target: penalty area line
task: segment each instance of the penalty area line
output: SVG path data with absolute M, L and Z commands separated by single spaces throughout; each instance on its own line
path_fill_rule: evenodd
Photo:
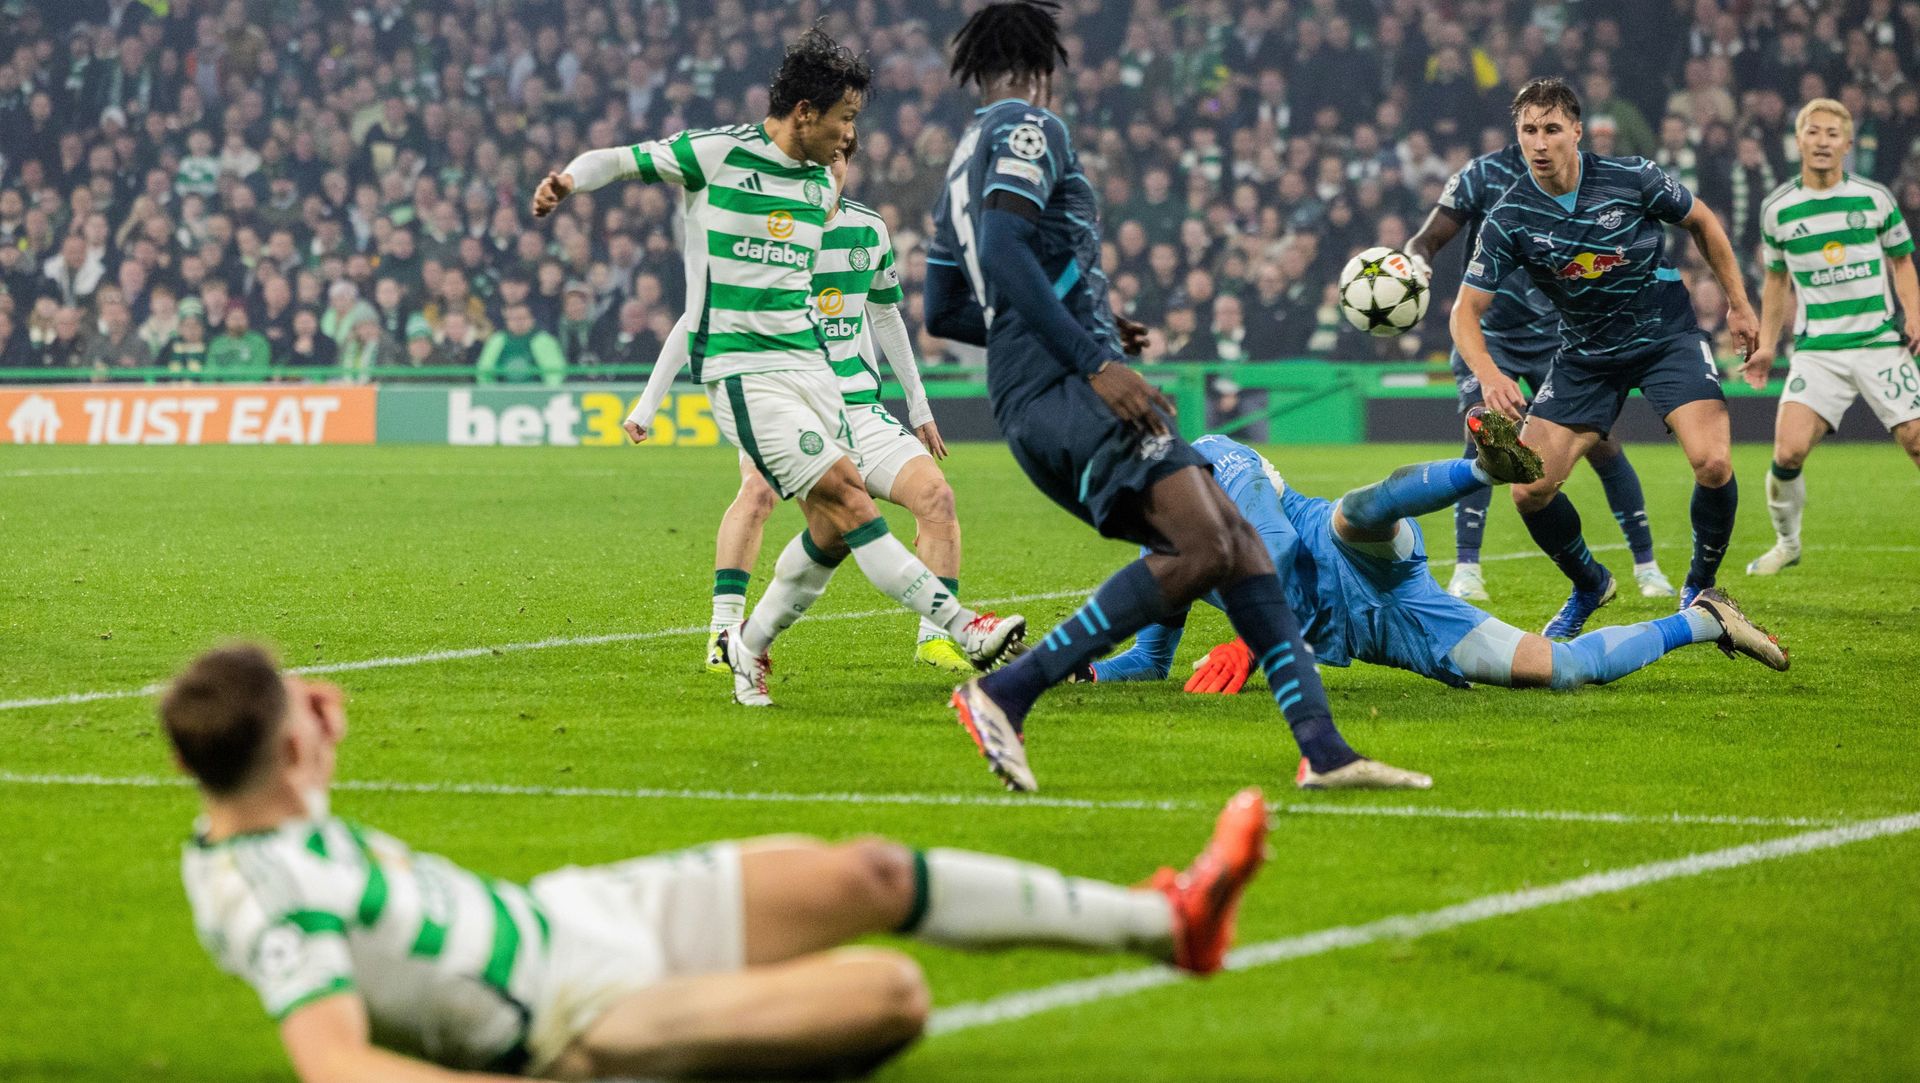
M 1242 971 L 1390 940 L 1409 940 L 1496 918 L 1661 883 L 1839 847 L 1920 830 L 1920 813 L 1909 813 L 1591 874 L 1541 887 L 1491 895 L 1431 911 L 1397 915 L 1359 925 L 1339 926 L 1241 947 L 1228 954 L 1226 970 Z M 1181 982 L 1186 976 L 1170 967 L 1153 967 L 1046 986 L 935 1010 L 929 1022 L 927 1034 L 935 1036 L 1021 1020 L 1054 1010 L 1105 1001 Z
M 689 801 L 746 804 L 802 804 L 1065 809 L 1087 811 L 1199 812 L 1217 810 L 1217 803 L 1179 799 L 1092 799 L 1037 795 L 904 793 L 741 791 L 719 789 L 552 786 L 475 782 L 375 780 L 337 780 L 332 787 L 338 791 L 394 794 Z M 1836 819 L 1675 813 L 1649 814 L 1578 810 L 1468 809 L 1412 805 L 1305 803 L 1276 804 L 1276 810 L 1290 814 L 1401 819 L 1586 823 L 1621 826 L 1815 827 L 1842 823 Z M 170 788 L 188 786 L 184 777 L 0 772 L 0 784 L 91 787 Z

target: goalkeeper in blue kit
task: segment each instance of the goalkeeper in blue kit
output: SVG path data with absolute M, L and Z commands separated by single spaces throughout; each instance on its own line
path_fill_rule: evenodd
M 1533 480 L 1540 475 L 1538 460 L 1514 438 L 1512 424 L 1478 407 L 1467 418 L 1480 455 L 1406 466 L 1379 483 L 1351 491 L 1337 501 L 1309 497 L 1287 486 L 1272 464 L 1252 450 L 1218 434 L 1200 438 L 1192 446 L 1213 463 L 1215 476 L 1268 547 L 1317 663 L 1341 667 L 1355 660 L 1400 668 L 1461 688 L 1470 684 L 1565 689 L 1608 683 L 1648 666 L 1673 650 L 1696 643 L 1715 643 L 1730 656 L 1743 653 L 1778 671 L 1788 668 L 1788 653 L 1721 591 L 1707 587 L 1687 609 L 1655 621 L 1595 630 L 1563 643 L 1521 630 L 1446 592 L 1429 573 L 1422 534 L 1414 517 L 1447 508 L 1496 484 Z M 1083 668 L 1080 679 L 1101 682 L 1165 679 L 1188 616 L 1183 610 L 1145 628 L 1129 651 Z M 1216 648 L 1198 664 L 1188 691 L 1236 692 L 1249 676 L 1248 648 L 1237 640 Z

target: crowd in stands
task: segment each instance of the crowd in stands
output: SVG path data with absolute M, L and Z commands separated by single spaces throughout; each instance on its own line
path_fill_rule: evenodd
M 250 376 L 284 368 L 350 380 L 412 368 L 502 382 L 603 378 L 613 366 L 649 366 L 686 300 L 672 189 L 633 183 L 577 197 L 539 224 L 526 211 L 533 184 L 581 150 L 762 117 L 783 44 L 815 21 L 873 60 L 876 78 L 848 191 L 890 222 L 916 330 L 928 219 L 952 148 L 977 102 L 948 79 L 943 48 L 973 0 L 791 0 L 12 0 L 0 5 L 0 369 L 57 369 L 99 379 L 128 368 Z M 1583 93 L 1590 150 L 1647 156 L 1676 173 L 1721 215 L 1752 275 L 1759 200 L 1797 170 L 1791 126 L 1798 103 L 1821 94 L 1847 102 L 1859 127 L 1850 168 L 1892 187 L 1908 216 L 1920 216 L 1920 6 L 1912 0 L 1542 0 L 1134 0 L 1065 0 L 1072 65 L 1056 89 L 1083 165 L 1100 187 L 1115 307 L 1154 328 L 1150 360 L 1403 359 L 1441 356 L 1463 252 L 1442 254 L 1431 314 L 1415 334 L 1378 341 L 1343 327 L 1332 284 L 1347 256 L 1367 244 L 1403 245 L 1462 163 L 1511 139 L 1505 104 L 1524 80 L 1564 75 Z M 1687 244 L 1673 246 L 1710 326 L 1722 324 L 1724 303 Z M 936 365 L 967 352 L 919 333 L 920 350 Z

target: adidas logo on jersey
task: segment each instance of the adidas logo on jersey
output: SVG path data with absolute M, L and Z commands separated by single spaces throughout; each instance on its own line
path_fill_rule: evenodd
M 771 264 L 787 264 L 804 270 L 811 266 L 813 253 L 791 245 L 755 241 L 743 238 L 732 246 L 731 252 L 736 258 Z
M 745 190 L 755 192 L 763 192 L 764 190 L 759 174 L 755 173 L 749 175 L 740 185 Z
M 1807 281 L 1809 286 L 1829 286 L 1871 277 L 1879 273 L 1872 262 L 1858 262 L 1841 266 L 1818 270 L 1809 273 Z
M 1792 238 L 1801 238 L 1809 235 L 1809 229 L 1806 223 L 1801 222 L 1789 236 Z

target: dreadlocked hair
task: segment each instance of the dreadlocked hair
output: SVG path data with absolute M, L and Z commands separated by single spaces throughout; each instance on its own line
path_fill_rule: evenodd
M 769 112 L 776 117 L 788 117 L 801 102 L 809 103 L 823 112 L 838 103 L 848 91 L 865 97 L 873 76 L 868 63 L 815 25 L 787 47 L 782 63 L 771 82 L 769 90 Z
M 989 80 L 1002 76 L 1028 77 L 1050 75 L 1057 66 L 1065 66 L 1069 59 L 1055 14 L 1059 5 L 1051 0 L 1010 0 L 987 5 L 971 16 L 953 38 L 950 73 L 963 84 L 971 82 L 984 87 Z

